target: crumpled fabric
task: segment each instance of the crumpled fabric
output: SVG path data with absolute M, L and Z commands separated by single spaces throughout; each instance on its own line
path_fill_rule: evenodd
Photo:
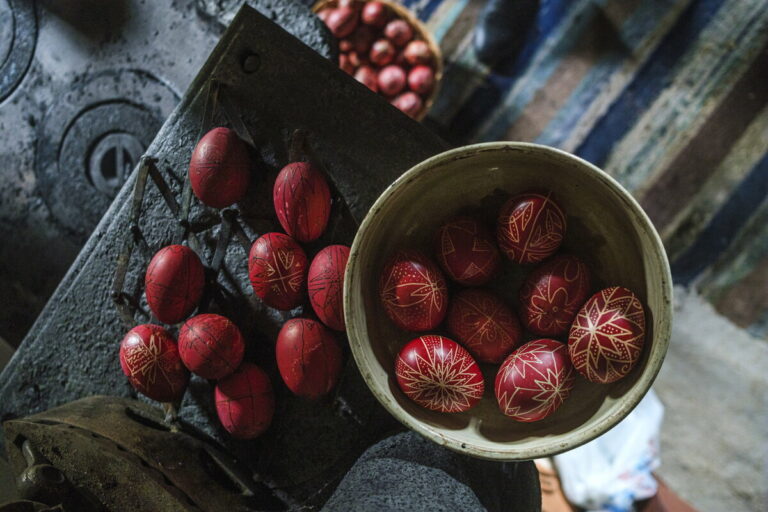
M 611 430 L 587 444 L 554 457 L 564 493 L 571 503 L 593 512 L 628 512 L 634 510 L 634 502 L 653 497 L 659 487 L 651 472 L 660 466 L 659 450 L 660 440 L 660 430 L 664 412 L 664 407 L 652 389 L 628 416 Z

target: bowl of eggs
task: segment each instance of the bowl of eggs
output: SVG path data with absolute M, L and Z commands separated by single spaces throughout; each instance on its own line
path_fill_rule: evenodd
M 499 460 L 525 460 L 557 454 L 594 439 L 620 422 L 644 398 L 664 360 L 671 330 L 672 284 L 668 262 L 659 236 L 641 207 L 619 183 L 595 166 L 566 152 L 533 143 L 495 142 L 457 148 L 425 160 L 403 174 L 383 192 L 364 219 L 352 245 L 344 283 L 344 311 L 351 350 L 366 384 L 383 406 L 405 426 L 450 449 L 476 457 Z

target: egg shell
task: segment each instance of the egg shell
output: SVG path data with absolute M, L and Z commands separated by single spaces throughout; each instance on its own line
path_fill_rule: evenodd
M 402 19 L 395 19 L 386 24 L 384 31 L 385 36 L 396 46 L 405 46 L 413 37 L 413 29 L 408 23 L 408 22 Z
M 366 2 L 362 9 L 361 16 L 362 22 L 368 25 L 379 28 L 384 26 L 387 22 L 389 15 L 387 8 L 380 2 L 372 1 L 374 2 Z
M 128 331 L 120 344 L 120 364 L 123 372 L 133 387 L 142 394 L 154 400 L 162 402 L 174 402 L 181 399 L 186 389 L 189 378 L 189 372 L 184 366 L 180 357 L 176 342 L 166 330 L 158 325 L 148 324 L 141 324 Z
M 149 264 L 145 276 L 145 291 L 148 304 L 151 310 L 160 321 L 167 324 L 175 324 L 188 317 L 197 306 L 201 298 L 205 283 L 205 274 L 203 266 L 197 254 L 188 247 L 180 245 L 171 245 L 163 248 L 154 255 Z
M 570 255 L 557 255 L 534 269 L 526 278 L 519 291 L 520 317 L 524 326 L 538 336 L 558 336 L 567 332 L 578 311 L 587 299 L 591 291 L 591 273 L 586 265 L 577 257 Z
M 435 82 L 435 78 L 434 71 L 429 67 L 425 65 L 417 65 L 409 71 L 407 79 L 409 88 L 413 91 L 419 94 L 426 95 L 433 89 Z
M 376 92 L 378 91 L 377 74 L 375 70 L 371 66 L 363 65 L 355 72 L 354 77 L 356 80 L 368 87 L 371 91 Z
M 325 23 L 335 38 L 340 39 L 344 38 L 351 34 L 356 28 L 358 21 L 358 13 L 356 10 L 346 7 L 338 7 L 328 14 L 325 19 Z
M 267 233 L 256 240 L 252 246 L 249 256 L 249 277 L 255 293 L 266 305 L 279 310 L 290 310 L 301 304 L 306 283 L 307 265 L 307 258 L 303 250 L 293 238 L 281 233 Z
M 367 54 L 376 36 L 372 29 L 369 27 L 361 24 L 350 37 L 350 39 L 353 45 L 353 49 L 361 55 Z
M 513 311 L 496 295 L 488 290 L 478 289 L 465 289 L 454 295 L 452 299 L 447 317 L 447 324 L 449 332 L 479 361 L 490 363 L 500 363 L 515 347 L 521 341 L 522 333 L 520 323 Z
M 498 271 L 501 261 L 501 257 L 492 234 L 486 227 L 474 219 L 467 217 L 456 217 L 442 224 L 437 232 L 435 242 L 435 252 L 437 261 L 450 279 L 458 283 L 468 286 L 478 286 L 489 282 Z
M 275 404 L 273 389 L 269 378 L 265 372 L 256 365 L 249 363 L 243 363 L 236 371 L 223 379 L 218 381 L 214 390 L 214 396 L 217 414 L 222 425 L 233 437 L 241 439 L 253 439 L 263 433 L 270 425 L 274 414 Z
M 391 63 L 395 56 L 396 51 L 391 42 L 385 39 L 378 39 L 372 45 L 369 54 L 370 61 L 377 66 L 385 66 Z
M 495 380 L 495 392 L 501 412 L 517 421 L 530 422 L 542 420 L 556 411 L 569 395 L 574 385 L 576 374 L 568 357 L 567 347 L 563 343 L 550 339 L 539 339 L 528 342 L 511 353 L 500 367 Z
M 424 331 L 433 329 L 444 320 L 448 307 L 448 293 L 445 279 L 436 264 L 419 251 L 399 251 L 388 260 L 383 269 L 379 283 L 380 298 L 388 316 L 399 328 L 410 331 Z
M 394 65 L 388 65 L 380 70 L 378 76 L 378 88 L 381 93 L 386 96 L 393 96 L 401 92 L 404 88 L 406 84 L 406 75 L 404 71 L 401 67 Z
M 246 194 L 250 179 L 250 159 L 248 149 L 245 143 L 238 137 L 234 131 L 224 127 L 218 127 L 211 130 L 202 137 L 193 151 L 189 166 L 189 175 L 192 190 L 197 198 L 206 205 L 216 208 L 225 208 L 241 200 Z
M 286 233 L 300 242 L 307 242 L 315 240 L 321 236 L 327 225 L 331 208 L 331 197 L 327 181 L 320 170 L 312 164 L 307 162 L 295 162 L 285 166 L 277 176 L 273 190 L 273 200 L 276 213 L 279 221 Z
M 242 361 L 245 347 L 243 336 L 235 324 L 225 317 L 215 314 L 202 314 L 193 317 L 186 321 L 180 329 L 178 343 L 180 357 L 187 368 L 194 373 L 206 379 L 220 379 L 236 370 Z
M 423 107 L 423 101 L 417 94 L 411 91 L 407 91 L 396 96 L 391 102 L 391 104 L 410 117 L 415 118 L 421 111 Z
M 343 311 L 343 293 L 344 275 L 351 248 L 343 245 L 332 245 L 321 249 L 314 258 L 309 268 L 307 284 L 309 297 L 311 305 L 318 317 L 324 324 L 332 329 L 340 331 L 345 331 L 345 323 Z
M 500 250 L 511 260 L 523 264 L 536 263 L 545 259 L 555 253 L 562 243 L 566 229 L 566 217 L 563 211 L 554 199 L 551 192 L 529 192 L 514 197 L 507 201 L 501 209 L 497 223 L 497 239 Z
M 575 368 L 588 380 L 598 383 L 611 383 L 627 375 L 639 360 L 643 348 L 645 336 L 645 316 L 644 309 L 640 301 L 632 291 L 623 287 L 610 287 L 595 293 L 580 309 L 570 329 L 568 341 L 569 354 Z
M 468 410 L 479 402 L 484 392 L 484 380 L 479 367 L 467 350 L 449 338 L 437 335 L 424 335 L 410 341 L 402 348 L 397 357 L 395 365 L 395 374 L 399 386 L 406 396 L 422 407 L 439 412 L 460 412 Z
M 424 40 L 415 40 L 410 42 L 409 42 L 404 51 L 404 57 L 408 64 L 416 66 L 420 64 L 427 65 L 431 63 L 432 59 L 432 54 L 429 46 Z
M 275 349 L 277 364 L 280 374 L 287 387 L 295 394 L 310 399 L 316 399 L 330 392 L 337 383 L 342 368 L 342 354 L 339 345 L 331 332 L 317 321 L 301 318 L 294 318 L 285 323 L 279 333 Z

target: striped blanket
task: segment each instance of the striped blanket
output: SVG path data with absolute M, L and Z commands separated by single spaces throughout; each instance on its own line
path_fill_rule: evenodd
M 758 336 L 768 337 L 768 3 L 764 0 L 543 0 L 525 44 L 511 67 L 502 76 L 477 61 L 472 46 L 472 30 L 485 2 L 481 0 L 403 0 L 434 33 L 444 54 L 446 67 L 440 93 L 426 122 L 455 144 L 499 140 L 532 141 L 562 148 L 597 164 L 621 182 L 639 200 L 663 237 L 676 283 L 695 287 L 723 314 Z

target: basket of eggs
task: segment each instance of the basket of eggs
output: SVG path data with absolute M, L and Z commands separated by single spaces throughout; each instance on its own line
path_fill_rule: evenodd
M 407 9 L 398 3 L 386 1 L 337 0 L 321 0 L 313 6 L 313 10 L 327 26 L 339 43 L 339 67 L 373 91 L 383 96 L 393 105 L 417 121 L 423 119 L 435 99 L 442 74 L 442 62 L 440 49 L 424 25 Z

